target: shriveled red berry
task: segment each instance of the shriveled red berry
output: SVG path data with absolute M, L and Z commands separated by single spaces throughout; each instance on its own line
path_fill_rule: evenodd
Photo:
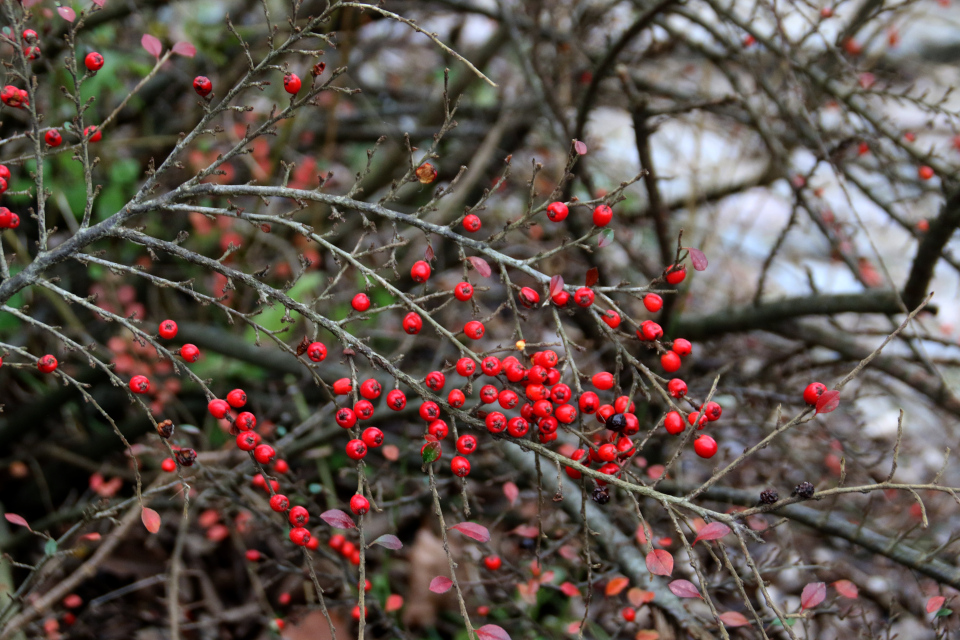
M 184 345 L 180 348 L 179 355 L 187 362 L 194 363 L 200 358 L 200 350 L 194 345 L 189 343 Z
M 285 495 L 279 494 L 275 494 L 270 497 L 269 503 L 272 510 L 279 513 L 286 512 L 290 506 L 289 500 Z
M 132 392 L 136 394 L 145 394 L 149 392 L 151 386 L 150 381 L 145 375 L 137 375 L 132 377 L 129 383 L 129 387 Z
M 548 219 L 554 222 L 561 222 L 568 216 L 569 212 L 567 205 L 561 202 L 553 202 L 547 206 L 546 212 Z
M 247 394 L 241 389 L 233 389 L 227 394 L 226 399 L 229 405 L 234 408 L 241 408 L 247 403 Z
M 593 304 L 595 296 L 594 292 L 587 287 L 581 287 L 575 292 L 573 297 L 575 304 L 581 307 L 588 307 Z
M 451 472 L 456 476 L 462 478 L 469 475 L 471 468 L 469 460 L 462 456 L 455 456 L 451 461 Z
M 596 207 L 593 212 L 593 224 L 599 227 L 603 227 L 609 224 L 612 220 L 613 214 L 612 208 L 605 204 L 601 204 Z
M 364 293 L 357 293 L 353 298 L 351 302 L 353 309 L 359 312 L 363 312 L 369 309 L 371 305 L 371 302 L 368 296 Z
M 827 389 L 826 385 L 819 382 L 815 382 L 809 384 L 805 389 L 803 393 L 803 398 L 806 404 L 815 407 L 820 397 Z
M 473 233 L 479 231 L 482 225 L 481 219 L 477 216 L 473 214 L 468 214 L 470 215 L 465 216 L 462 222 L 464 229 L 469 232 Z
M 421 283 L 426 282 L 429 278 L 431 274 L 431 269 L 429 265 L 426 261 L 421 260 L 416 262 L 412 265 L 410 274 L 414 282 Z
M 84 61 L 86 68 L 90 71 L 95 72 L 102 68 L 104 64 L 104 59 L 102 55 L 97 52 L 91 52 L 85 56 Z
M 353 460 L 358 460 L 363 458 L 367 452 L 367 447 L 362 440 L 354 439 L 347 443 L 346 450 L 347 455 Z
M 408 335 L 417 335 L 421 330 L 423 325 L 422 318 L 415 312 L 409 312 L 404 318 L 402 323 L 403 329 Z
M 283 79 L 284 90 L 291 95 L 295 95 L 300 91 L 302 84 L 301 79 L 295 73 L 286 73 Z
M 532 308 L 539 304 L 540 300 L 540 296 L 537 291 L 530 287 L 523 287 L 519 293 L 518 297 L 521 304 L 527 308 Z
M 306 352 L 309 359 L 314 362 L 322 362 L 327 356 L 327 349 L 323 343 L 319 342 L 312 342 L 307 348 Z
M 198 95 L 205 97 L 211 93 L 212 89 L 212 82 L 206 76 L 196 76 L 193 82 L 194 89 Z
M 178 330 L 178 326 L 176 322 L 170 319 L 166 319 L 159 324 L 158 332 L 159 336 L 165 339 L 173 339 L 177 334 Z
M 368 499 L 362 495 L 356 494 L 350 498 L 350 507 L 352 512 L 357 515 L 362 515 L 367 513 L 371 507 Z
M 643 301 L 644 307 L 650 312 L 654 313 L 660 311 L 663 306 L 663 300 L 661 296 L 655 293 L 649 293 L 644 296 Z
M 454 294 L 457 299 L 461 301 L 468 301 L 473 295 L 473 286 L 468 282 L 465 281 L 458 283 L 454 289 Z
M 715 440 L 708 435 L 699 435 L 694 443 L 694 449 L 697 455 L 703 458 L 710 458 L 714 456 L 718 450 L 718 446 Z

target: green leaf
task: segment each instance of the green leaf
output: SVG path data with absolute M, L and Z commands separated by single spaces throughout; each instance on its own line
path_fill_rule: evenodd
M 940 608 L 935 615 L 938 617 L 945 617 L 950 615 L 953 613 L 951 609 L 947 608 Z
M 58 544 L 56 539 L 51 538 L 46 541 L 44 549 L 45 555 L 50 556 L 54 555 L 58 549 Z
M 430 442 L 423 448 L 422 455 L 423 466 L 425 467 L 440 458 L 441 454 L 441 446 L 439 442 Z

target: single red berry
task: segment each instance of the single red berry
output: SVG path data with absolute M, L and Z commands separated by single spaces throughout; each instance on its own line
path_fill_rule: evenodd
M 13 214 L 8 208 L 4 207 L 0 207 L 0 229 L 9 228 Z
M 33 42 L 38 39 L 38 35 L 36 31 L 32 29 L 25 29 L 22 33 L 22 37 L 25 41 L 29 42 Z
M 822 394 L 827 391 L 827 387 L 823 384 L 818 382 L 808 384 L 803 393 L 803 398 L 806 404 L 815 407 L 819 399 Z
M 0 164 L 0 178 L 9 181 L 12 175 L 8 167 L 5 165 Z
M 551 300 L 555 306 L 562 307 L 566 306 L 570 299 L 570 295 L 566 290 L 561 290 L 551 296 Z
M 509 435 L 516 438 L 520 438 L 526 435 L 529 429 L 529 422 L 522 417 L 518 416 L 507 421 L 507 431 Z
M 598 372 L 592 376 L 591 381 L 595 387 L 601 390 L 609 390 L 614 386 L 615 380 L 613 374 L 606 372 Z
M 297 94 L 300 90 L 302 85 L 301 79 L 294 73 L 286 73 L 283 79 L 283 83 L 285 91 L 290 94 L 293 95 Z
M 566 204 L 559 202 L 553 202 L 546 208 L 548 220 L 549 219 L 554 222 L 561 222 L 568 216 L 569 210 Z
M 456 442 L 456 447 L 458 452 L 463 455 L 469 455 L 476 451 L 478 445 L 476 437 L 471 434 L 466 434 L 461 436 L 460 436 Z
M 538 431 L 542 434 L 551 434 L 557 431 L 560 422 L 553 416 L 548 416 L 538 420 Z
M 353 298 L 351 304 L 353 309 L 359 312 L 363 312 L 369 309 L 371 305 L 370 299 L 366 294 L 362 293 L 357 293 Z
M 388 392 L 386 400 L 387 400 L 387 405 L 391 410 L 400 411 L 404 409 L 406 404 L 406 397 L 404 393 L 398 389 L 395 389 Z
M 604 464 L 598 468 L 598 472 L 606 475 L 613 476 L 617 474 L 620 470 L 620 466 L 613 462 L 609 462 Z M 605 486 L 606 482 L 603 480 L 597 479 L 596 481 L 599 486 Z
M 342 556 L 347 558 L 352 557 L 352 554 L 356 551 L 356 547 L 353 543 L 349 541 L 345 541 L 341 546 L 339 550 Z
M 282 632 L 285 627 L 285 622 L 282 618 L 277 618 L 272 621 L 273 628 L 278 632 Z M 310 540 L 313 538 L 309 538 L 309 532 L 308 535 L 308 539 L 304 545 L 309 546 Z
M 595 296 L 594 292 L 587 287 L 581 287 L 574 293 L 574 302 L 581 307 L 588 307 L 593 304 Z
M 304 506 L 295 506 L 290 509 L 288 519 L 291 525 L 295 527 L 304 527 L 309 521 L 309 512 Z
M 483 373 L 488 376 L 495 376 L 501 372 L 502 364 L 499 359 L 494 356 L 488 356 L 482 360 L 480 367 Z
M 520 303 L 527 308 L 534 308 L 540 301 L 540 296 L 537 291 L 530 287 L 523 287 L 518 295 Z
M 464 406 L 466 400 L 466 396 L 461 390 L 457 389 L 452 389 L 448 395 L 447 402 L 455 408 L 459 408 Z
M 87 54 L 84 60 L 84 64 L 89 71 L 95 72 L 102 68 L 104 64 L 104 59 L 102 55 L 97 52 L 92 52 Z
M 265 444 L 259 444 L 254 451 L 254 457 L 260 464 L 265 465 L 270 463 L 276 457 L 276 451 L 272 446 Z
M 526 375 L 526 371 L 522 366 L 517 363 L 506 364 L 506 361 L 504 364 L 503 371 L 509 382 L 518 383 L 522 381 Z
M 299 546 L 304 546 L 309 542 L 311 535 L 309 531 L 302 527 L 297 527 L 290 530 L 289 537 L 293 543 Z
M 625 436 L 619 438 L 616 443 L 616 448 L 618 452 L 618 457 L 627 457 L 631 455 L 636 451 L 633 443 L 630 438 Z
M 368 400 L 364 399 L 359 401 L 354 405 L 353 410 L 359 421 L 365 421 L 371 419 L 374 414 L 374 405 Z
M 487 428 L 490 433 L 498 434 L 503 432 L 506 429 L 507 423 L 506 417 L 501 412 L 492 412 L 486 416 L 485 423 Z
M 373 427 L 368 427 L 362 433 L 361 438 L 364 444 L 369 448 L 378 448 L 383 444 L 384 436 L 383 432 L 379 428 Z
M 254 414 L 245 410 L 238 415 L 235 421 L 235 426 L 242 431 L 252 431 L 256 426 L 257 420 Z
M 673 343 L 672 347 L 672 351 L 681 356 L 685 356 L 689 355 L 692 351 L 692 344 L 688 340 L 681 338 L 677 338 Z
M 486 556 L 483 561 L 486 568 L 491 571 L 496 571 L 500 569 L 502 565 L 502 559 L 498 556 Z
M 39 46 L 33 45 L 23 47 L 23 52 L 25 56 L 28 60 L 35 60 L 40 58 L 41 54 L 41 50 Z
M 208 411 L 214 418 L 221 419 L 225 417 L 230 408 L 229 404 L 225 400 L 219 399 L 214 399 L 208 402 Z
M 283 459 L 277 459 L 274 463 L 274 471 L 280 474 L 284 474 L 288 473 L 290 469 L 289 465 L 287 461 Z
M 255 549 L 248 549 L 245 553 L 246 560 L 250 562 L 256 562 L 260 560 L 261 556 L 260 552 Z
M 603 462 L 613 462 L 617 457 L 618 451 L 616 445 L 612 443 L 608 443 L 598 447 L 596 455 L 597 459 Z
M 57 369 L 58 364 L 57 359 L 52 355 L 48 354 L 41 357 L 37 362 L 37 366 L 40 371 L 44 373 L 50 373 Z
M 568 402 L 573 395 L 569 386 L 565 384 L 555 384 L 551 390 L 550 395 L 550 400 L 556 404 L 562 404 Z
M 918 167 L 918 177 L 922 180 L 926 181 L 934 177 L 935 173 L 934 169 L 932 167 L 925 165 Z
M 468 282 L 464 281 L 459 283 L 454 289 L 454 294 L 457 299 L 461 301 L 468 301 L 473 295 L 473 286 Z
M 416 335 L 421 331 L 423 323 L 421 318 L 416 312 L 409 312 L 404 318 L 402 324 L 404 331 L 410 335 Z
M 480 616 L 488 616 L 490 611 L 490 607 L 486 605 L 482 605 L 477 607 L 477 614 Z
M 242 431 L 236 438 L 237 447 L 243 451 L 253 451 L 260 443 L 260 435 L 253 431 Z
M 309 359 L 314 362 L 321 362 L 327 357 L 327 349 L 323 343 L 319 342 L 312 342 L 307 348 L 306 352 Z
M 20 223 L 20 219 L 17 214 L 11 213 L 8 228 L 13 229 L 18 228 Z
M 698 424 L 698 430 L 701 430 L 708 421 L 707 415 L 703 415 L 698 411 L 694 411 L 689 413 L 687 417 L 687 421 L 691 426 L 697 424 Z
M 335 421 L 341 428 L 348 429 L 356 425 L 357 421 L 356 413 L 350 407 L 341 407 L 335 414 Z
M 479 321 L 473 320 L 466 323 L 464 327 L 464 332 L 467 337 L 473 340 L 478 340 L 483 337 L 485 330 L 484 324 Z
M 544 350 L 540 355 L 537 364 L 549 369 L 556 367 L 559 362 L 559 356 L 554 350 Z
M 641 323 L 640 329 L 637 332 L 638 338 L 645 341 L 651 341 L 656 340 L 662 337 L 663 333 L 662 327 L 658 323 L 648 320 Z
M 339 551 L 345 543 L 346 541 L 345 537 L 341 534 L 336 534 L 330 537 L 328 542 L 328 546 L 332 549 Z
M 278 597 L 278 604 L 281 606 L 288 606 L 290 603 L 292 598 L 289 592 L 282 592 Z M 308 549 L 315 550 L 319 545 L 319 539 L 315 537 L 311 537 L 310 541 L 306 545 Z
M 672 285 L 678 285 L 686 278 L 686 268 L 682 265 L 674 265 L 669 267 L 665 277 L 667 282 Z
M 99 142 L 102 138 L 102 133 L 98 127 L 90 125 L 84 129 L 84 137 L 89 136 L 89 142 Z
M 189 343 L 182 346 L 179 351 L 179 355 L 187 362 L 194 363 L 200 358 L 200 350 L 194 345 Z
M 375 379 L 370 378 L 364 381 L 361 385 L 359 390 L 362 397 L 371 400 L 378 398 L 382 392 L 382 385 Z
M 370 507 L 369 499 L 359 494 L 354 494 L 350 500 L 350 507 L 353 513 L 357 515 L 362 515 L 368 512 Z
M 197 94 L 204 98 L 212 92 L 212 82 L 206 76 L 197 76 L 193 82 L 193 86 Z
M 611 222 L 613 215 L 613 211 L 607 204 L 601 204 L 596 207 L 593 212 L 593 224 L 598 227 L 604 227 Z
M 644 296 L 643 301 L 644 306 L 649 312 L 654 313 L 660 311 L 663 305 L 663 301 L 662 297 L 655 293 L 649 293 Z
M 347 443 L 346 450 L 347 455 L 353 460 L 360 460 L 367 454 L 367 447 L 362 440 L 354 439 Z
M 332 386 L 333 391 L 335 395 L 348 395 L 352 390 L 352 382 L 350 378 L 342 378 L 337 380 L 336 380 Z
M 57 129 L 51 129 L 45 132 L 44 137 L 46 144 L 51 147 L 57 147 L 61 145 L 62 141 L 62 136 Z
M 676 411 L 671 411 L 666 414 L 664 421 L 664 426 L 668 433 L 672 435 L 676 435 L 683 432 L 685 428 L 683 420 L 679 413 Z
M 432 371 L 426 376 L 425 381 L 426 386 L 432 390 L 439 392 L 445 385 L 445 375 L 439 371 Z
M 482 225 L 481 220 L 479 217 L 473 214 L 468 214 L 470 215 L 465 216 L 462 222 L 464 229 L 469 232 L 473 233 L 479 231 Z
M 176 463 L 173 458 L 165 458 L 161 464 L 161 469 L 165 472 L 170 473 L 176 470 Z
M 411 278 L 418 283 L 423 283 L 427 281 L 431 274 L 431 268 L 427 262 L 422 260 L 414 263 L 411 268 Z
M 419 408 L 419 414 L 423 420 L 430 422 L 439 418 L 440 414 L 440 409 L 438 404 L 432 401 L 424 401 Z
M 474 360 L 467 357 L 463 357 L 458 360 L 456 364 L 456 370 L 459 376 L 470 377 L 474 375 L 476 371 L 476 364 Z
M 515 408 L 519 403 L 519 396 L 513 391 L 509 389 L 504 389 L 499 392 L 498 397 L 498 402 L 502 408 L 509 410 Z
M 597 421 L 604 425 L 617 413 L 613 405 L 609 404 L 605 404 L 600 406 L 596 413 Z
M 234 389 L 227 394 L 226 399 L 229 405 L 234 408 L 241 408 L 247 403 L 247 394 L 241 389 Z
M 576 420 L 577 414 L 576 408 L 570 404 L 564 404 L 557 407 L 554 411 L 554 415 L 558 421 L 564 424 L 571 424 Z
M 664 370 L 668 373 L 674 373 L 681 367 L 681 360 L 678 354 L 672 351 L 668 351 L 661 356 L 661 364 Z
M 634 411 L 635 409 L 635 403 L 632 402 L 629 396 L 619 396 L 614 403 L 615 413 L 621 414 Z
M 674 378 L 669 381 L 667 389 L 670 395 L 675 398 L 680 398 L 685 396 L 688 390 L 687 385 L 684 381 L 678 378 Z
M 428 433 L 437 440 L 442 440 L 446 438 L 449 433 L 449 428 L 447 424 L 444 420 L 438 419 L 431 422 L 428 427 Z
M 471 468 L 470 462 L 467 458 L 460 456 L 455 456 L 451 461 L 451 470 L 454 475 L 458 477 L 463 478 L 469 475 Z
M 151 384 L 149 379 L 143 375 L 137 375 L 132 377 L 129 383 L 129 387 L 132 392 L 136 394 L 147 394 L 150 390 Z
M 717 402 L 709 401 L 703 408 L 703 415 L 711 422 L 718 420 L 722 414 L 722 408 Z
M 627 622 L 633 622 L 636 617 L 636 612 L 633 608 L 629 607 L 624 607 L 621 611 L 621 617 Z
M 168 319 L 161 322 L 159 326 L 158 332 L 160 336 L 165 339 L 172 339 L 177 335 L 178 329 L 177 323 L 170 319 Z
M 484 385 L 480 391 L 480 397 L 482 402 L 486 404 L 491 404 L 499 399 L 499 391 L 492 385 Z
M 596 393 L 589 391 L 581 395 L 578 401 L 580 411 L 586 414 L 593 414 L 598 410 L 600 405 L 599 398 Z
M 718 446 L 715 440 L 711 437 L 707 435 L 699 435 L 694 443 L 694 449 L 697 455 L 703 458 L 710 458 L 714 456 L 718 450 Z

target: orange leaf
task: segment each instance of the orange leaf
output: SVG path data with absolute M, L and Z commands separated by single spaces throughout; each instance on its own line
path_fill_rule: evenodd
M 403 607 L 403 597 L 397 594 L 392 594 L 387 597 L 385 607 L 385 611 L 388 613 L 396 611 Z
M 580 591 L 574 584 L 568 581 L 560 585 L 560 589 L 562 593 L 569 597 L 575 597 L 580 595 Z
M 652 574 L 664 576 L 671 576 L 674 565 L 674 560 L 670 552 L 662 549 L 656 549 L 647 554 L 646 559 L 646 564 L 647 568 Z
M 605 595 L 610 596 L 615 596 L 622 592 L 629 584 L 629 579 L 622 576 L 617 576 L 608 582 L 605 588 Z
M 643 590 L 637 587 L 629 589 L 627 596 L 628 600 L 632 606 L 637 607 L 650 602 L 654 600 L 655 596 L 654 592 Z
M 161 519 L 159 514 L 155 510 L 145 507 L 142 510 L 141 519 L 146 529 L 151 533 L 156 533 L 159 531 L 161 524 Z
M 858 598 L 858 588 L 853 582 L 843 579 L 845 580 L 839 580 L 833 583 L 834 588 L 835 587 L 839 594 L 847 598 L 854 599 Z
M 748 620 L 742 613 L 731 611 L 721 614 L 719 617 L 725 627 L 737 627 L 750 625 Z
M 659 640 L 660 637 L 658 631 L 648 630 L 640 630 L 635 637 L 635 640 Z
M 929 599 L 926 605 L 926 609 L 927 613 L 933 613 L 938 611 L 944 606 L 945 600 L 945 596 L 934 596 Z

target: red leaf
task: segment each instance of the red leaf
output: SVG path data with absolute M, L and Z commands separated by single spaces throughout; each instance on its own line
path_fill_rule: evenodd
M 683 598 L 702 598 L 696 586 L 687 580 L 679 579 L 671 582 L 668 585 L 669 590 L 678 597 Z
M 817 606 L 826 598 L 826 584 L 821 582 L 807 584 L 804 588 L 801 595 L 801 610 L 809 609 Z
M 490 534 L 487 528 L 478 524 L 470 522 L 462 522 L 450 527 L 450 529 L 456 530 L 462 534 L 483 543 L 490 541 Z
M 507 632 L 496 624 L 488 624 L 476 630 L 477 635 L 480 640 L 511 640 L 511 638 Z
M 563 290 L 564 284 L 564 278 L 560 275 L 554 275 L 551 279 L 550 283 L 549 292 L 549 296 L 552 297 L 558 293 Z
M 389 594 L 386 600 L 385 607 L 385 611 L 388 613 L 392 612 L 397 611 L 402 608 L 404 601 L 401 595 L 395 594 Z
M 527 538 L 536 538 L 539 534 L 539 530 L 537 527 L 530 525 L 519 525 L 514 529 L 510 532 L 522 537 Z
M 451 589 L 454 583 L 448 578 L 444 576 L 437 576 L 431 580 L 429 587 L 429 591 L 440 594 L 445 593 Z
M 162 52 L 162 45 L 159 39 L 149 34 L 144 34 L 141 39 L 141 44 L 146 51 L 158 59 Z
M 57 13 L 64 19 L 70 22 L 74 21 L 76 17 L 76 13 L 71 7 L 62 6 L 57 8 Z
M 472 256 L 468 258 L 472 265 L 482 277 L 490 277 L 492 273 L 491 267 L 489 265 L 483 258 Z
M 646 591 L 637 587 L 629 589 L 627 596 L 628 600 L 633 607 L 638 607 L 655 599 L 655 593 L 650 591 Z
M 587 272 L 585 280 L 585 287 L 591 287 L 598 281 L 599 277 L 599 272 L 597 268 L 593 267 Z
M 189 42 L 182 41 L 175 44 L 172 49 L 174 53 L 185 57 L 192 58 L 195 56 L 197 51 L 195 46 Z
M 9 523 L 27 528 L 28 530 L 32 530 L 29 525 L 27 521 L 21 516 L 17 514 L 11 513 L 6 513 L 5 518 Z
M 509 481 L 504 484 L 503 489 L 504 494 L 510 503 L 512 507 L 515 503 L 519 496 L 519 490 L 516 484 Z
M 607 584 L 605 588 L 605 596 L 615 596 L 622 592 L 629 584 L 629 579 L 622 576 L 618 576 L 611 579 Z
M 161 524 L 161 519 L 159 514 L 155 510 L 145 507 L 142 510 L 141 518 L 145 527 L 149 532 L 154 534 L 159 531 Z
M 839 405 L 839 391 L 834 390 L 830 390 L 823 393 L 818 400 L 816 406 L 816 414 L 833 412 Z
M 599 236 L 597 244 L 598 248 L 604 248 L 612 243 L 615 235 L 613 229 L 607 228 L 602 231 Z
M 382 454 L 385 459 L 392 461 L 397 461 L 399 458 L 399 448 L 395 445 L 389 444 L 391 445 L 385 445 L 382 449 Z
M 646 522 L 638 525 L 636 533 L 636 538 L 639 544 L 643 545 L 647 544 L 649 538 L 653 533 L 648 533 Z
M 701 271 L 707 270 L 708 265 L 708 261 L 704 253 L 698 249 L 690 247 L 685 248 L 689 253 L 694 270 Z
M 560 587 L 561 592 L 565 595 L 569 597 L 575 597 L 580 595 L 579 589 L 572 583 L 568 581 L 561 584 Z
M 435 257 L 435 253 L 432 247 L 432 245 L 428 245 L 424 253 L 424 259 L 429 262 L 433 261 Z
M 105 0 L 92 0 L 93 3 L 99 7 L 103 7 L 105 3 Z
M 99 541 L 102 537 L 100 533 L 96 532 L 91 532 L 93 533 L 88 533 L 81 536 L 80 539 L 86 541 Z
M 730 611 L 719 615 L 719 618 L 725 627 L 737 627 L 749 625 L 748 619 L 742 614 L 738 612 Z
M 587 152 L 587 147 L 585 143 L 579 140 L 574 140 L 574 148 L 578 155 L 585 155 Z
M 398 550 L 403 547 L 402 542 L 395 536 L 391 534 L 384 534 L 374 540 L 372 544 L 377 544 L 392 550 Z
M 331 509 L 320 514 L 320 518 L 329 525 L 335 528 L 344 529 L 350 529 L 355 528 L 355 524 L 351 517 L 343 511 L 336 509 Z
M 662 549 L 658 549 L 650 552 L 646 557 L 646 564 L 647 568 L 652 574 L 664 576 L 671 576 L 674 566 L 674 560 L 671 553 Z
M 843 579 L 845 580 L 839 580 L 834 582 L 833 585 L 841 596 L 851 599 L 856 599 L 858 596 L 858 588 L 853 582 Z
M 707 540 L 707 541 L 719 539 L 730 533 L 730 528 L 725 524 L 718 522 L 713 522 L 702 528 L 695 539 L 693 544 L 695 544 L 701 540 Z
M 934 613 L 940 610 L 944 606 L 945 602 L 945 596 L 934 596 L 929 599 L 926 605 L 926 613 Z

